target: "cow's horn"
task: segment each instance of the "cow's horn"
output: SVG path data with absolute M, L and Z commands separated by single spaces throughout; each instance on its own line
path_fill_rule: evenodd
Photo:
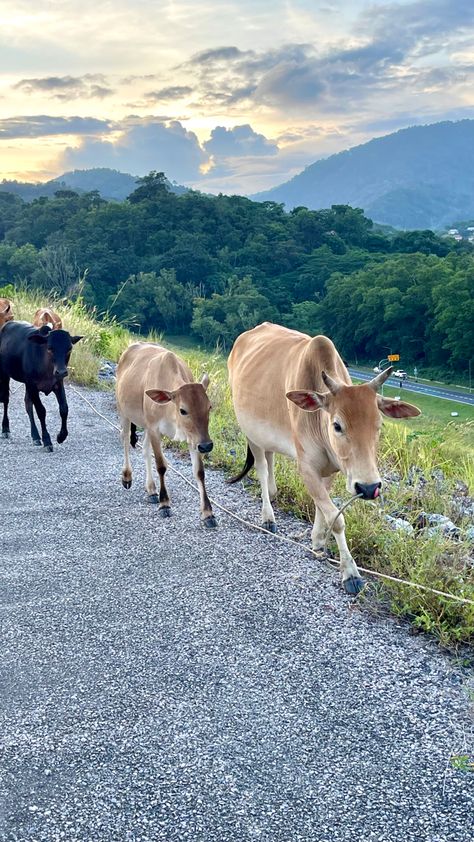
M 341 388 L 341 384 L 336 381 L 331 377 L 324 371 L 322 371 L 321 374 L 324 383 L 330 392 L 334 395 L 338 393 Z
M 376 393 L 379 389 L 391 375 L 393 371 L 393 367 L 392 365 L 378 374 L 377 374 L 368 384 Z

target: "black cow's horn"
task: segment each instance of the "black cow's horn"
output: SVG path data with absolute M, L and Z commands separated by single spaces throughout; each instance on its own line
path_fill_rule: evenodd
M 388 378 L 389 378 L 393 371 L 393 367 L 392 365 L 378 374 L 367 384 L 376 392 L 377 392 Z

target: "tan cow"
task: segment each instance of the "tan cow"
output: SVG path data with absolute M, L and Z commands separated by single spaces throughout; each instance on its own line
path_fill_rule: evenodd
M 53 309 L 48 307 L 49 308 L 41 308 L 36 311 L 34 316 L 33 325 L 39 328 L 49 324 L 52 328 L 54 330 L 62 329 L 62 319 Z
M 9 299 L 5 298 L 0 298 L 0 328 L 7 322 L 13 320 L 14 316 L 13 317 L 12 303 Z
M 206 393 L 210 379 L 206 373 L 199 384 L 194 382 L 191 372 L 184 362 L 173 352 L 153 343 L 138 342 L 131 345 L 123 352 L 118 365 L 116 391 L 118 409 L 122 420 L 122 434 L 124 449 L 124 465 L 122 473 L 122 482 L 125 488 L 130 488 L 132 483 L 132 472 L 129 454 L 129 443 L 136 446 L 136 426 L 142 426 L 145 430 L 143 447 L 146 467 L 146 488 L 149 502 L 159 503 L 159 512 L 164 518 L 171 514 L 170 502 L 165 482 L 167 464 L 162 450 L 161 439 L 163 434 L 176 441 L 187 441 L 191 457 L 195 479 L 199 487 L 201 518 L 205 527 L 213 527 L 217 525 L 205 487 L 204 469 L 201 454 L 209 453 L 214 445 L 210 439 L 208 426 L 211 404 Z M 159 498 L 152 473 L 152 450 L 154 455 L 160 481 Z
M 230 481 L 239 481 L 254 464 L 262 488 L 262 525 L 273 532 L 277 530 L 271 502 L 277 492 L 273 468 L 274 453 L 280 453 L 297 460 L 298 469 L 315 504 L 315 518 L 312 533 L 312 548 L 321 549 L 324 545 L 327 528 L 331 526 L 339 548 L 343 585 L 348 593 L 358 593 L 364 585 L 346 542 L 343 515 L 333 522 L 338 510 L 328 495 L 333 475 L 339 470 L 345 475 L 348 491 L 372 500 L 378 496 L 381 485 L 376 456 L 382 414 L 394 418 L 417 416 L 421 411 L 412 405 L 376 395 L 377 391 L 393 370 L 388 369 L 368 383 L 354 386 L 343 362 L 331 340 L 323 336 L 310 336 L 270 323 L 264 323 L 238 337 L 229 356 L 228 364 L 234 407 L 238 422 L 248 441 L 247 460 L 242 472 Z

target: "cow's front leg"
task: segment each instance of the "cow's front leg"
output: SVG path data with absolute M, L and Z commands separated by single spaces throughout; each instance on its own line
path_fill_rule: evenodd
M 327 528 L 330 528 L 336 540 L 338 546 L 341 566 L 341 575 L 343 586 L 346 592 L 352 595 L 358 594 L 364 586 L 364 582 L 359 573 L 358 569 L 347 545 L 345 534 L 345 523 L 343 515 L 338 513 L 338 509 L 331 500 L 323 479 L 316 476 L 313 469 L 300 465 L 301 473 L 306 486 L 314 502 L 317 512 L 319 510 L 326 523 Z M 321 521 L 316 514 L 312 535 L 313 549 L 321 549 Z M 315 547 L 315 542 L 320 545 Z
M 41 446 L 41 440 L 40 435 L 37 428 L 34 416 L 33 403 L 30 394 L 26 388 L 24 400 L 25 407 L 30 423 L 30 428 L 31 436 L 33 443 L 37 446 Z
M 146 438 L 149 438 L 155 458 L 156 465 L 160 480 L 159 505 L 159 514 L 163 517 L 169 517 L 171 514 L 171 507 L 168 492 L 165 483 L 165 476 L 167 468 L 167 464 L 161 446 L 161 435 L 156 432 L 147 431 Z M 149 473 L 147 468 L 147 491 L 149 479 L 151 475 L 151 456 L 150 454 Z M 158 502 L 158 499 L 152 500 L 149 495 L 148 499 L 152 502 Z M 156 486 L 155 488 L 155 499 L 156 497 Z M 145 441 L 144 443 L 144 451 L 145 449 Z
M 61 429 L 57 436 L 57 443 L 63 443 L 68 435 L 67 423 L 68 413 L 68 407 L 63 381 L 57 384 L 54 391 L 58 402 L 61 420 Z
M 10 438 L 10 430 L 8 414 L 9 396 L 9 378 L 2 378 L 0 381 L 0 400 L 3 404 L 2 433 L 2 438 Z
M 213 528 L 217 526 L 217 521 L 213 513 L 211 504 L 208 497 L 205 486 L 205 475 L 202 457 L 197 450 L 190 448 L 190 452 L 193 468 L 193 473 L 199 489 L 200 499 L 200 508 L 201 518 L 203 525 L 209 528 Z
M 38 388 L 33 384 L 28 384 L 26 388 L 37 414 L 41 427 L 41 435 L 44 449 L 51 452 L 53 449 L 51 438 L 47 429 L 45 421 L 46 417 L 46 411 L 40 399 Z

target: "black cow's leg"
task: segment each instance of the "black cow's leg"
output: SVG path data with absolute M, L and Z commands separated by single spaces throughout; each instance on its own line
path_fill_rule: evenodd
M 61 429 L 57 436 L 57 443 L 63 443 L 68 435 L 67 423 L 68 413 L 68 406 L 63 381 L 57 384 L 54 390 L 58 402 L 61 420 Z
M 41 401 L 37 387 L 31 384 L 27 386 L 27 391 L 28 391 L 40 422 L 41 428 L 41 433 L 43 445 L 46 450 L 52 451 L 53 447 L 50 435 L 46 427 L 46 411 Z
M 35 422 L 33 408 L 33 403 L 31 397 L 28 392 L 28 389 L 25 389 L 25 396 L 24 400 L 25 404 L 25 408 L 29 418 L 30 424 L 31 436 L 34 444 L 41 447 L 41 439 Z
M 9 378 L 2 377 L 0 380 L 0 400 L 3 404 L 2 433 L 2 438 L 10 438 L 10 430 L 8 414 L 9 396 Z

